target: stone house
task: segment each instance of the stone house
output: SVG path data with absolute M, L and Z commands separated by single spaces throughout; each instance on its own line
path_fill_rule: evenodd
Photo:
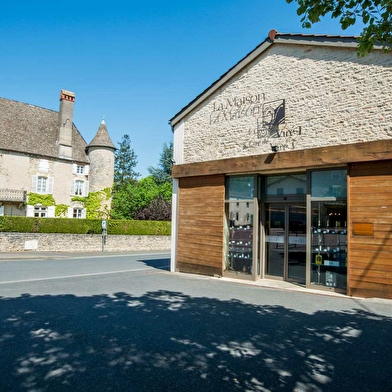
M 174 134 L 172 245 L 171 270 L 251 280 L 272 279 L 287 281 L 313 289 L 337 291 L 356 296 L 392 298 L 392 55 L 377 47 L 366 57 L 357 57 L 357 37 L 320 35 L 282 34 L 272 30 L 266 39 L 169 120 Z
M 61 89 L 59 112 L 11 100 L 0 97 L 0 215 L 51 217 L 85 218 L 87 214 L 84 199 L 94 192 L 102 192 L 101 202 L 94 213 L 105 218 L 110 208 L 110 192 L 106 191 L 112 187 L 114 174 L 114 155 L 115 147 L 109 136 L 105 122 L 101 123 L 97 132 L 91 143 L 87 144 L 83 137 L 73 122 L 75 93 Z

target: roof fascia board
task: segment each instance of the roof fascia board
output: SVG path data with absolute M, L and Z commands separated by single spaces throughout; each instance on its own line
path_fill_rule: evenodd
M 339 47 L 356 48 L 358 45 L 358 43 L 353 36 L 353 41 L 342 40 L 338 40 L 337 38 L 332 37 L 329 40 L 328 37 L 323 38 L 315 36 L 311 37 L 304 36 L 300 38 L 298 38 L 287 36 L 281 36 L 277 35 L 274 41 L 275 44 L 286 44 L 305 45 L 318 46 Z

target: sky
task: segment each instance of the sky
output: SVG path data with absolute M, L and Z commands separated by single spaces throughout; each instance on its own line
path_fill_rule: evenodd
M 264 40 L 272 28 L 282 33 L 360 35 L 361 25 L 356 25 L 343 32 L 338 22 L 327 17 L 310 29 L 302 29 L 296 3 L 287 4 L 285 0 L 171 0 L 165 1 L 149 0 L 75 1 L 21 0 L 3 2 L 0 15 L 0 97 L 58 111 L 60 90 L 64 89 L 76 93 L 73 121 L 87 143 L 91 142 L 103 118 L 114 145 L 118 147 L 124 135 L 129 135 L 138 163 L 135 169 L 143 177 L 149 176 L 148 167 L 157 167 L 164 144 L 174 141 L 169 120 L 191 101 Z

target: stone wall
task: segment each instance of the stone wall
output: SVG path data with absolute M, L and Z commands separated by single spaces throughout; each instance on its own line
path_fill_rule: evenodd
M 366 142 L 392 138 L 392 104 L 390 99 L 392 92 L 392 56 L 376 50 L 365 58 L 357 57 L 355 48 L 351 49 L 280 44 L 272 46 L 194 110 L 184 121 L 184 133 L 180 132 L 179 137 L 183 138 L 183 163 L 190 163 L 270 153 L 272 144 L 278 151 L 299 150 L 320 147 Z M 269 124 L 278 112 L 283 116 L 278 125 L 273 127 Z
M 0 233 L 0 252 L 15 252 L 36 250 L 39 251 L 65 252 L 87 252 L 102 251 L 102 236 L 99 234 L 87 235 L 75 234 L 53 234 L 31 233 Z M 170 236 L 140 236 L 118 235 L 108 235 L 104 250 L 109 252 L 124 251 L 145 251 L 149 250 L 164 251 L 170 250 L 171 244 L 171 240 Z

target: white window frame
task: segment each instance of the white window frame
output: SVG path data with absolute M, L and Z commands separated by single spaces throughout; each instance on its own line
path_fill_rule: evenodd
M 74 185 L 74 195 L 78 196 L 82 196 L 84 192 L 84 181 L 80 180 L 75 180 Z
M 32 179 L 32 192 L 40 194 L 53 194 L 53 177 L 44 176 L 40 175 L 34 175 Z
M 34 217 L 38 217 L 43 218 L 48 217 L 48 207 L 43 207 L 45 206 L 36 205 L 38 206 L 34 206 Z
M 72 217 L 77 219 L 81 219 L 83 216 L 83 208 L 82 208 L 77 207 L 73 208 L 73 215 Z
M 73 164 L 72 167 L 72 173 L 78 175 L 88 175 L 89 171 L 89 166 L 87 165 Z
M 89 181 L 79 179 L 75 179 L 72 181 L 71 188 L 71 196 L 80 196 L 87 197 L 89 192 Z

